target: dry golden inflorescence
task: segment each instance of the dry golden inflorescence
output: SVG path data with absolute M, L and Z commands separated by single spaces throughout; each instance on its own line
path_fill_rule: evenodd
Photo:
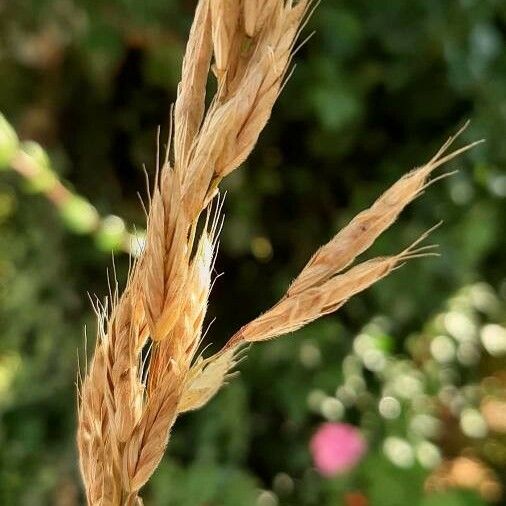
M 126 288 L 120 296 L 117 283 L 110 289 L 110 307 L 96 303 L 98 334 L 93 358 L 78 381 L 78 426 L 77 437 L 81 470 L 88 504 L 105 506 L 142 505 L 139 490 L 147 482 L 164 455 L 171 428 L 179 414 L 202 407 L 220 389 L 237 363 L 239 350 L 246 343 L 266 340 L 292 331 L 342 306 L 348 299 L 390 273 L 408 259 L 431 254 L 431 247 L 418 247 L 420 240 L 397 255 L 377 258 L 349 267 L 399 215 L 403 208 L 426 188 L 431 172 L 475 144 L 471 144 L 446 155 L 456 136 L 451 138 L 428 163 L 402 177 L 369 208 L 361 213 L 313 256 L 276 305 L 240 329 L 218 353 L 205 359 L 199 353 L 220 228 L 222 200 L 218 194 L 219 183 L 248 157 L 269 118 L 275 102 L 284 85 L 297 40 L 312 6 L 312 0 L 199 0 L 189 38 L 172 118 L 173 130 L 164 160 L 158 160 L 154 186 L 149 199 L 146 246 L 140 258 L 132 265 Z M 214 74 L 216 92 L 206 107 L 206 85 Z

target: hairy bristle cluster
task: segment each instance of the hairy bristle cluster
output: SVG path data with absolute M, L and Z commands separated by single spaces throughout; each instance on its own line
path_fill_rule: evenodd
M 93 359 L 78 381 L 78 444 L 81 469 L 88 505 L 117 506 L 142 504 L 139 493 L 162 459 L 172 426 L 179 414 L 202 407 L 228 379 L 244 344 L 283 335 L 341 307 L 348 299 L 390 273 L 408 259 L 431 254 L 431 247 L 418 247 L 419 241 L 397 255 L 377 258 L 349 267 L 424 189 L 433 170 L 473 145 L 445 154 L 454 138 L 450 139 L 428 163 L 404 176 L 314 255 L 278 303 L 262 315 L 241 328 L 218 353 L 205 359 L 199 354 L 220 228 L 223 200 L 216 196 L 219 183 L 248 157 L 268 119 L 283 85 L 301 27 L 309 14 L 311 0 L 199 0 L 188 43 L 172 119 L 173 131 L 165 158 L 158 162 L 154 185 L 149 197 L 146 246 L 140 258 L 132 265 L 127 286 L 120 297 L 116 283 L 110 290 L 109 305 L 97 303 L 98 333 Z M 206 83 L 215 76 L 216 92 L 206 108 Z

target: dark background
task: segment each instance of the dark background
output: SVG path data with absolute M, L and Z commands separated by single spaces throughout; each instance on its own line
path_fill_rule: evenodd
M 505 496 L 442 487 L 439 493 L 424 492 L 436 472 L 415 458 L 419 438 L 410 430 L 413 410 L 409 400 L 402 400 L 403 415 L 393 422 L 379 415 L 377 405 L 392 380 L 388 373 L 361 367 L 362 396 L 342 417 L 361 428 L 369 441 L 369 453 L 354 473 L 327 480 L 313 471 L 308 443 L 313 432 L 329 415 L 317 399 L 330 398 L 346 379 L 341 362 L 348 355 L 357 358 L 355 339 L 372 320 L 373 345 L 390 363 L 404 366 L 423 380 L 435 414 L 451 437 L 443 430 L 431 438 L 445 463 L 460 456 L 475 458 L 491 475 L 497 491 L 506 467 L 505 435 L 491 431 L 477 437 L 462 432 L 462 408 L 475 409 L 491 383 L 499 400 L 505 391 L 504 359 L 489 356 L 479 341 L 481 325 L 505 322 L 506 72 L 506 3 L 498 0 L 325 1 L 320 5 L 304 33 L 316 32 L 296 57 L 297 66 L 252 157 L 227 182 L 226 215 L 217 270 L 225 273 L 216 283 L 207 319 L 216 318 L 207 336 L 220 344 L 236 329 L 273 303 L 315 249 L 405 172 L 429 159 L 448 135 L 470 118 L 471 124 L 460 143 L 486 137 L 486 142 L 450 165 L 459 173 L 431 187 L 374 246 L 368 255 L 396 253 L 437 222 L 445 221 L 431 238 L 440 245 L 441 257 L 413 261 L 327 318 L 277 342 L 257 346 L 240 368 L 241 375 L 203 410 L 178 420 L 166 457 L 145 493 L 147 505 L 338 505 L 480 505 Z M 136 192 L 144 192 L 143 163 L 153 172 L 157 125 L 167 132 L 169 108 L 174 99 L 184 47 L 196 2 L 181 0 L 0 0 L 0 110 L 15 127 L 20 138 L 37 140 L 49 153 L 55 171 L 73 190 L 91 202 L 101 214 L 120 215 L 130 227 L 144 227 L 144 217 Z M 85 323 L 92 343 L 94 324 L 87 293 L 105 294 L 110 254 L 97 248 L 91 236 L 71 234 L 45 197 L 28 192 L 24 180 L 9 170 L 0 172 L 0 503 L 6 505 L 82 505 L 74 442 L 76 351 L 82 344 Z M 478 359 L 441 364 L 426 351 L 439 331 L 436 319 L 455 304 L 473 321 Z M 413 446 L 413 460 L 398 467 L 384 450 L 387 437 L 401 438 Z M 447 411 L 435 400 L 444 386 L 463 398 L 464 406 Z M 123 282 L 129 259 L 118 252 L 116 264 Z M 492 310 L 472 303 L 477 292 L 488 295 Z M 462 293 L 472 302 L 462 310 Z

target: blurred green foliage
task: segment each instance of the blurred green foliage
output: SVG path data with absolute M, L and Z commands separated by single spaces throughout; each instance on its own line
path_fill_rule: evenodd
M 414 261 L 333 315 L 289 338 L 253 348 L 237 379 L 202 411 L 183 417 L 175 427 L 167 456 L 145 493 L 147 505 L 360 505 L 348 493 L 359 490 L 374 506 L 484 505 L 476 493 L 454 489 L 426 495 L 423 486 L 429 471 L 418 464 L 397 468 L 384 453 L 382 436 L 371 437 L 369 455 L 354 473 L 336 480 L 321 479 L 312 468 L 307 441 L 326 414 L 311 409 L 311 392 L 320 391 L 331 396 L 343 380 L 343 358 L 351 353 L 363 326 L 377 317 L 388 317 L 388 338 L 377 345 L 399 360 L 411 356 L 413 341 L 423 343 L 431 329 L 406 340 L 446 307 L 446 301 L 459 289 L 480 280 L 491 286 L 503 311 L 491 321 L 504 324 L 506 221 L 506 127 L 506 3 L 500 0 L 326 1 L 321 3 L 305 32 L 316 32 L 295 58 L 298 64 L 251 159 L 227 183 L 226 219 L 217 269 L 226 273 L 216 284 L 208 316 L 217 318 L 208 335 L 214 343 L 220 344 L 242 324 L 273 303 L 314 250 L 404 172 L 429 158 L 448 134 L 469 117 L 472 121 L 463 141 L 485 137 L 487 142 L 450 166 L 461 172 L 431 187 L 374 246 L 373 253 L 396 253 L 440 219 L 446 222 L 432 237 L 441 248 L 441 258 Z M 0 109 L 15 126 L 20 139 L 34 139 L 49 151 L 55 170 L 103 214 L 120 215 L 127 223 L 143 227 L 144 216 L 136 194 L 145 188 L 142 165 L 153 171 L 157 125 L 166 133 L 170 103 L 174 101 L 182 55 L 195 4 L 193 0 L 19 0 L 0 3 Z M 0 505 L 73 505 L 82 503 L 74 446 L 76 350 L 82 347 L 85 324 L 92 344 L 94 324 L 86 293 L 105 294 L 108 257 L 99 251 L 88 236 L 70 235 L 51 205 L 39 195 L 27 195 L 16 173 L 1 172 L 0 185 Z M 469 378 L 465 364 L 458 368 L 464 387 L 504 369 L 504 362 L 480 359 Z M 449 458 L 482 443 L 438 441 L 442 455 Z M 380 435 L 389 428 L 372 404 L 364 413 L 373 416 Z M 382 381 L 369 380 L 366 387 L 371 398 L 381 397 Z M 129 261 L 124 256 L 117 259 L 119 278 L 124 280 Z M 346 420 L 361 424 L 360 412 L 346 410 Z M 500 477 L 505 465 L 491 463 Z M 306 366 L 317 356 L 316 367 Z

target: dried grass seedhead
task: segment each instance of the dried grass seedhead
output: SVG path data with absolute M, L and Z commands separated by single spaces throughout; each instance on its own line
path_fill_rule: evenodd
M 241 328 L 218 353 L 204 359 L 199 350 L 204 335 L 203 325 L 212 283 L 223 200 L 216 197 L 218 184 L 248 157 L 268 119 L 285 80 L 297 38 L 312 2 L 308 0 L 199 0 L 188 42 L 172 118 L 174 128 L 164 160 L 157 155 L 156 173 L 149 197 L 146 246 L 138 261 L 132 265 L 127 285 L 121 297 L 115 280 L 106 304 L 95 303 L 98 320 L 98 335 L 93 359 L 78 382 L 78 443 L 81 471 L 89 506 L 140 506 L 139 492 L 162 459 L 173 424 L 179 414 L 202 407 L 221 388 L 238 362 L 239 350 L 246 343 L 266 340 L 292 331 L 342 306 L 346 301 L 410 259 L 431 254 L 430 247 L 420 247 L 417 242 L 397 255 L 377 258 L 349 267 L 396 219 L 402 209 L 428 186 L 428 176 L 438 167 L 475 144 L 445 154 L 454 138 L 450 139 L 428 163 L 404 176 L 317 252 L 299 274 L 280 301 L 262 315 Z M 206 85 L 213 72 L 218 89 L 206 108 Z

